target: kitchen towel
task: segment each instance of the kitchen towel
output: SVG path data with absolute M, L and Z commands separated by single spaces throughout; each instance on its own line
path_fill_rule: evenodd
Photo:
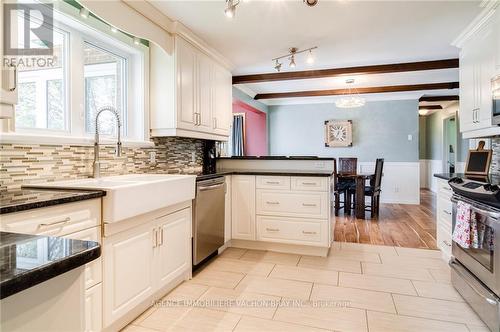
M 457 202 L 457 211 L 455 227 L 453 231 L 452 237 L 453 241 L 462 247 L 466 249 L 470 248 L 471 244 L 471 222 L 472 214 L 471 205 L 461 201 Z M 476 229 L 476 235 L 477 233 L 477 227 Z

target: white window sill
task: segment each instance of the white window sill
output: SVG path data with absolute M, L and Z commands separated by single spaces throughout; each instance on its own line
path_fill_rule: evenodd
M 4 143 L 13 144 L 34 144 L 57 145 L 65 145 L 94 146 L 94 137 L 57 136 L 55 135 L 39 135 L 19 133 L 0 133 L 0 141 L 3 145 Z M 152 141 L 143 141 L 139 140 L 123 139 L 122 144 L 123 147 L 131 147 L 146 148 L 155 146 Z M 116 139 L 102 138 L 100 140 L 100 144 L 107 145 L 111 145 L 116 144 Z

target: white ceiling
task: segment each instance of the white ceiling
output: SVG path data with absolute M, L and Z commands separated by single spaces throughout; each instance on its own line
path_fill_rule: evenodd
M 235 18 L 231 20 L 224 16 L 225 0 L 188 1 L 147 0 L 173 20 L 180 21 L 236 65 L 232 75 L 274 72 L 272 58 L 286 53 L 291 46 L 302 48 L 319 46 L 315 53 L 316 60 L 313 66 L 306 65 L 304 56 L 298 56 L 296 70 L 331 68 L 456 58 L 459 50 L 450 44 L 481 10 L 480 1 L 384 1 L 320 0 L 317 6 L 309 8 L 299 0 L 249 0 L 238 5 Z M 357 77 L 358 86 L 371 86 L 458 81 L 458 70 L 442 70 L 432 72 L 406 73 Z M 257 93 L 339 88 L 344 78 L 310 80 L 247 84 L 243 87 Z M 325 98 L 305 98 L 311 103 Z M 286 62 L 283 66 L 284 71 L 290 71 Z M 263 101 L 274 105 L 277 100 Z M 295 103 L 303 98 L 293 98 Z

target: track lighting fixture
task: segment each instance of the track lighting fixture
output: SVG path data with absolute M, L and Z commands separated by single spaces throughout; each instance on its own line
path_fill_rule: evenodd
M 304 3 L 309 6 L 312 7 L 316 5 L 317 5 L 318 1 L 319 0 L 303 0 Z
M 89 10 L 83 7 L 82 7 L 79 12 L 79 13 L 81 17 L 86 19 L 88 18 L 90 13 L 89 14 Z
M 278 57 L 272 59 L 275 63 L 275 70 L 279 72 L 281 69 L 282 64 L 278 62 L 280 59 L 287 58 L 290 60 L 289 67 L 291 68 L 295 68 L 296 66 L 296 57 L 297 55 L 305 52 L 309 52 L 306 61 L 309 65 L 310 64 L 314 63 L 314 59 L 312 51 L 318 48 L 317 46 L 314 47 L 302 50 L 297 49 L 299 48 L 294 47 L 290 48 L 288 54 Z
M 282 63 L 278 63 L 280 62 L 277 60 L 276 61 L 275 67 L 274 67 L 277 72 L 280 72 L 281 70 Z
M 226 0 L 226 8 L 224 11 L 225 15 L 229 18 L 233 18 L 235 15 L 236 10 L 236 6 L 239 4 L 239 0 Z

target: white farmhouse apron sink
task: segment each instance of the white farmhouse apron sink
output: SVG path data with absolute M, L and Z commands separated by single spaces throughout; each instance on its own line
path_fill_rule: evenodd
M 195 176 L 191 175 L 136 174 L 125 175 L 94 178 L 45 183 L 26 186 L 32 188 L 59 189 L 79 189 L 88 190 L 93 189 L 106 191 L 106 196 L 103 197 L 103 221 L 106 223 L 113 223 L 166 207 L 179 203 L 194 199 L 195 195 Z

